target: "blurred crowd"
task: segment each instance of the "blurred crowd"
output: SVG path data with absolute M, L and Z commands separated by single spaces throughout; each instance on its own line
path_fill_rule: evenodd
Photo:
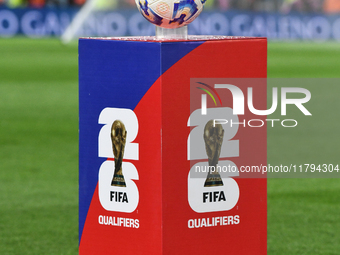
M 340 0 L 207 0 L 205 6 L 206 9 L 212 9 L 225 11 L 226 10 L 231 10 L 262 11 L 273 11 L 285 13 L 293 12 L 324 13 L 340 13 Z M 87 0 L 0 0 L 0 5 L 12 8 L 29 7 L 37 8 L 50 7 L 57 7 L 80 6 L 84 5 Z M 115 9 L 119 8 L 124 9 L 136 8 L 135 0 L 98 0 L 98 5 L 107 9 Z
M 85 0 L 0 0 L 0 6 L 3 5 L 11 8 L 30 7 L 34 8 L 53 7 L 60 7 L 77 6 L 81 6 L 87 1 Z

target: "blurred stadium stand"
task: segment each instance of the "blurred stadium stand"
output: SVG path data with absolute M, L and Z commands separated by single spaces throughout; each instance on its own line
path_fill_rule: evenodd
M 325 40 L 333 39 L 340 40 L 340 0 L 207 0 L 203 13 L 189 26 L 189 34 L 209 34 L 251 36 L 265 36 L 271 39 L 288 40 L 292 39 Z M 31 37 L 58 36 L 63 34 L 78 12 L 89 0 L 0 0 L 0 37 L 8 37 L 21 34 Z M 140 35 L 152 35 L 155 28 L 141 17 L 136 8 L 135 0 L 97 0 L 96 5 L 96 11 L 89 13 L 76 36 L 117 36 Z
M 340 0 L 210 0 L 206 2 L 205 8 L 215 10 L 234 10 L 255 11 L 278 12 L 288 13 L 292 11 L 302 12 L 306 13 L 310 12 L 317 13 L 340 13 Z M 11 8 L 26 7 L 42 8 L 47 7 L 67 7 L 82 6 L 87 0 L 0 0 L 0 6 L 3 6 Z M 134 0 L 105 0 L 100 2 L 104 5 L 109 6 L 113 9 L 134 9 L 136 8 Z

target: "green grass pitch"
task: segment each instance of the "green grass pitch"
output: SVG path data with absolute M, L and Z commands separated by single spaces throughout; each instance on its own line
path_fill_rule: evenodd
M 78 111 L 77 44 L 62 46 L 57 39 L 34 39 L 17 38 L 0 40 L 0 160 L 1 164 L 0 179 L 0 254 L 17 254 L 48 255 L 77 254 L 78 241 Z M 268 255 L 340 254 L 340 179 L 268 179 Z M 297 129 L 288 134 L 283 128 L 268 131 L 268 162 L 280 162 L 283 154 L 288 161 L 307 163 L 321 159 L 330 163 L 340 163 L 339 151 L 339 112 L 333 109 L 333 121 L 331 125 L 323 125 L 306 121 L 308 128 Z M 298 42 L 290 43 L 270 42 L 268 48 L 268 77 L 340 77 L 340 43 L 306 43 Z M 323 118 L 323 109 L 337 105 L 340 88 L 334 87 L 332 91 L 323 91 L 321 86 L 313 89 L 312 94 L 318 93 L 323 99 L 324 104 L 310 106 L 315 114 Z M 297 146 L 293 145 L 298 141 L 303 141 Z

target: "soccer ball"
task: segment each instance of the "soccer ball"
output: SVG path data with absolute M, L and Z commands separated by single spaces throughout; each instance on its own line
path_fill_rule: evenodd
M 181 27 L 190 23 L 200 14 L 206 1 L 207 0 L 135 0 L 138 8 L 140 12 L 147 20 L 156 25 L 165 28 L 176 28 Z

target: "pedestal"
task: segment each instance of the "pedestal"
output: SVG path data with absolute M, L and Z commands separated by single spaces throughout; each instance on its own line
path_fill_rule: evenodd
M 227 254 L 262 255 L 267 253 L 267 230 L 266 179 L 249 176 L 240 167 L 266 165 L 266 128 L 265 117 L 253 115 L 247 108 L 248 88 L 252 86 L 254 108 L 266 110 L 266 38 L 210 37 L 192 37 L 187 40 L 167 41 L 157 40 L 152 37 L 140 38 L 83 38 L 79 42 L 79 254 L 109 254 L 188 255 Z M 221 184 L 205 185 L 210 167 L 217 159 Z M 213 149 L 209 153 L 209 140 L 221 139 Z M 243 95 L 244 113 L 235 112 Z M 206 125 L 211 119 L 219 129 L 209 129 Z M 119 176 L 118 183 L 113 184 L 114 175 Z

